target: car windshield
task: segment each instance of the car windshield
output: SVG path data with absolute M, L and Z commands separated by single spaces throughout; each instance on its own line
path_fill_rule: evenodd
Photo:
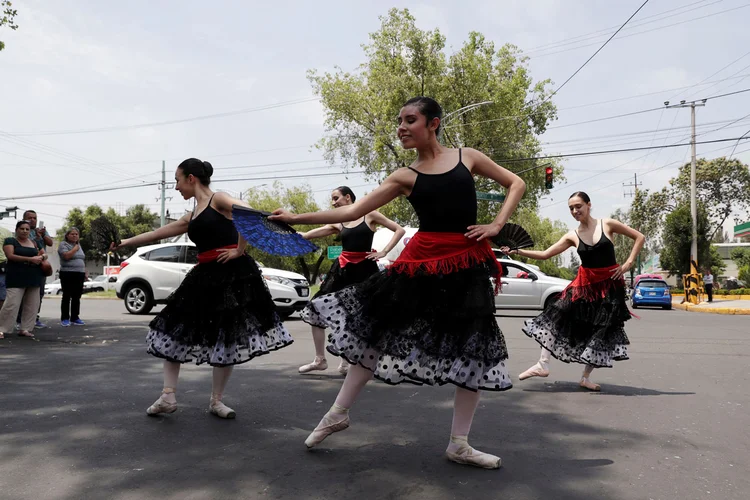
M 639 288 L 667 288 L 668 286 L 665 281 L 653 280 L 640 280 L 637 286 Z

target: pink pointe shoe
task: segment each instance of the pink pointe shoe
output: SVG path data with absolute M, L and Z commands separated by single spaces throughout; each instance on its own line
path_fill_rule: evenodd
M 350 424 L 348 410 L 334 403 L 331 409 L 325 415 L 321 421 L 305 441 L 307 448 L 312 448 L 320 443 L 333 433 L 347 429 Z
M 302 366 L 297 370 L 301 374 L 307 373 L 313 371 L 322 371 L 327 370 L 328 367 L 326 358 L 316 356 L 314 360 L 310 363 Z
M 232 419 L 236 418 L 236 412 L 232 409 L 228 407 L 221 401 L 222 397 L 222 394 L 212 394 L 209 407 L 209 412 L 221 418 L 226 419 Z
M 542 366 L 539 362 L 519 375 L 519 380 L 523 380 L 534 377 L 546 377 L 550 374 L 549 369 Z
M 164 413 L 168 414 L 173 413 L 177 410 L 177 402 L 169 402 L 164 399 L 164 395 L 169 394 L 175 393 L 175 388 L 165 387 L 163 390 L 162 394 L 157 401 L 150 406 L 147 410 L 147 415 L 152 416 Z
M 456 463 L 475 466 L 486 469 L 499 469 L 502 463 L 501 458 L 493 455 L 476 450 L 469 446 L 466 436 L 451 436 L 449 448 L 446 451 L 446 457 L 450 460 Z
M 345 360 L 342 358 L 338 367 L 338 372 L 343 375 L 346 375 L 348 372 L 350 364 Z
M 602 389 L 601 388 L 600 385 L 592 382 L 587 378 L 582 378 L 580 382 L 580 387 L 591 391 L 598 392 Z

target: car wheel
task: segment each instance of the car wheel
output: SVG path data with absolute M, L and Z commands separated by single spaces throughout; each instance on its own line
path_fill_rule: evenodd
M 637 304 L 633 302 L 632 305 L 632 309 L 637 309 L 638 307 L 638 305 Z
M 98 287 L 93 290 L 95 292 L 104 292 L 104 288 Z
M 136 284 L 128 287 L 128 288 L 124 295 L 124 301 L 126 309 L 132 314 L 142 315 L 143 314 L 147 314 L 154 308 L 154 301 L 150 290 L 145 286 L 140 284 Z
M 553 294 L 548 297 L 545 301 L 544 308 L 546 309 L 554 302 L 560 297 L 560 294 Z
M 56 293 L 56 295 L 62 295 L 63 293 L 62 289 L 58 289 Z
M 279 317 L 282 322 L 288 320 L 291 315 L 292 315 L 292 312 L 277 312 L 277 313 Z
M 663 309 L 667 310 L 671 310 L 672 309 L 672 305 L 670 304 L 671 305 L 667 305 L 663 306 Z

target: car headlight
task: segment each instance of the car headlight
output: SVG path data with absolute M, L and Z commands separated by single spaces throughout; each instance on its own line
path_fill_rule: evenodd
M 295 284 L 292 280 L 280 276 L 270 275 L 264 275 L 264 279 L 275 282 L 287 286 L 294 288 Z

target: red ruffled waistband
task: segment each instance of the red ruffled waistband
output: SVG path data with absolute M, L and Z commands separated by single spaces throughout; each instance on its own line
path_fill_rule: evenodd
M 418 271 L 424 272 L 428 274 L 448 274 L 463 269 L 467 269 L 477 264 L 488 262 L 492 265 L 491 275 L 496 279 L 495 289 L 497 293 L 500 289 L 501 283 L 501 270 L 488 240 L 479 241 L 470 239 L 459 233 L 418 232 L 410 240 L 395 262 L 389 268 L 392 272 L 405 273 L 412 276 Z
M 221 254 L 218 250 L 228 250 L 237 248 L 239 246 L 236 244 L 218 248 L 209 250 L 198 254 L 198 260 L 199 264 L 211 262 L 216 260 Z
M 616 280 L 612 280 L 612 272 L 620 267 L 616 264 L 605 268 L 591 268 L 579 267 L 578 273 L 576 277 L 566 288 L 562 294 L 568 293 L 572 301 L 582 300 L 587 301 L 594 301 L 605 297 L 614 288 L 621 287 L 625 288 L 625 282 L 623 276 Z M 639 318 L 631 310 L 630 314 L 634 317 Z
M 362 252 L 344 251 L 338 256 L 339 267 L 344 268 L 348 264 L 357 264 L 364 261 L 369 253 L 370 252 Z

